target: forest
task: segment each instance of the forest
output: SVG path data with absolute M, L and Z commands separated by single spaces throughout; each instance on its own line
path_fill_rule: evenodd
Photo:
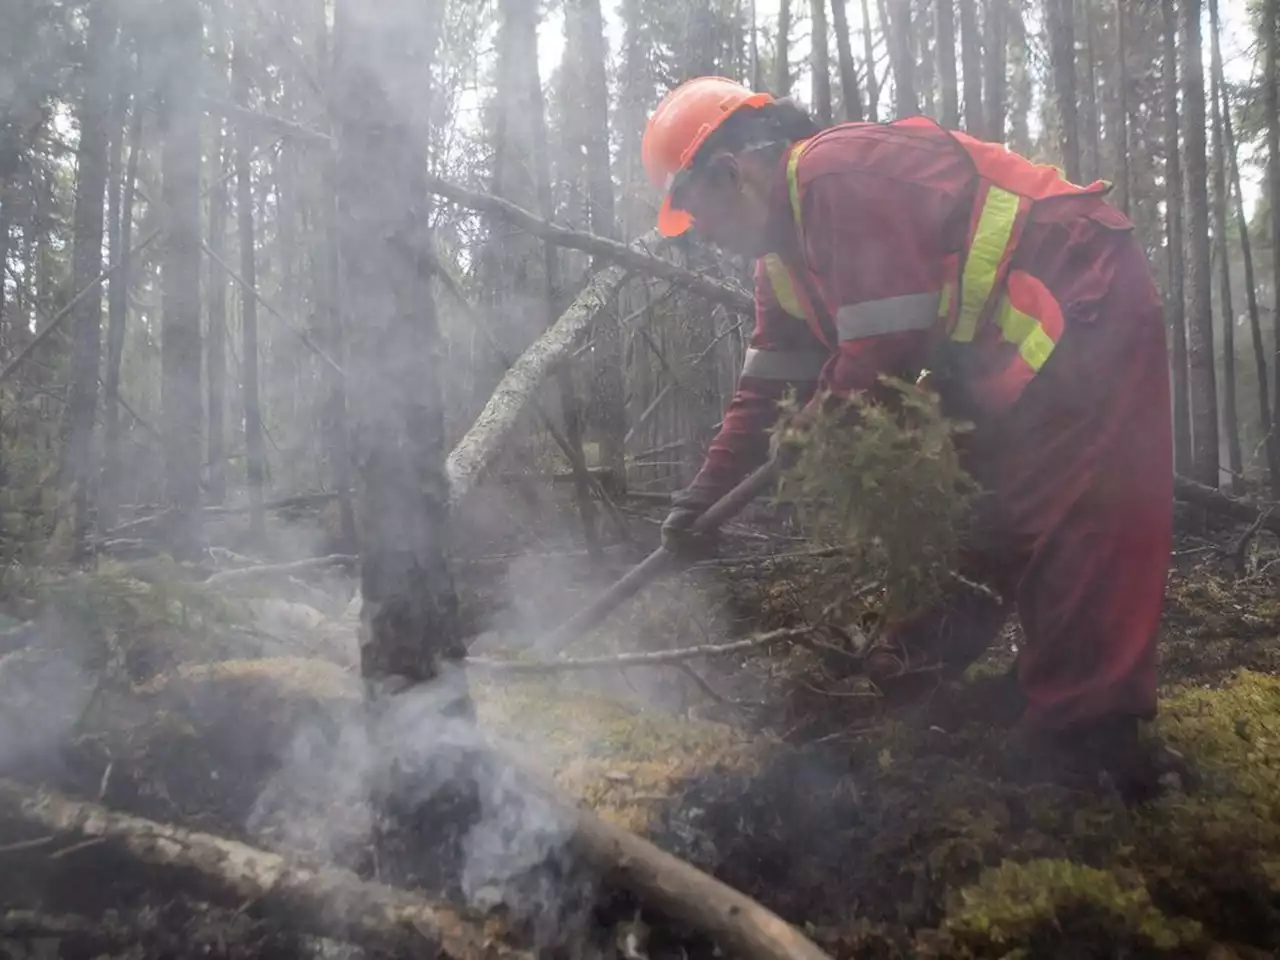
M 9 0 L 0 16 L 0 960 L 298 957 L 887 958 L 1271 957 L 1280 953 L 1280 207 L 1280 0 Z M 1159 712 L 1149 728 L 1185 765 L 1148 804 L 1040 779 L 1014 761 L 1003 696 L 1023 634 L 1011 615 L 993 649 L 907 712 L 889 710 L 861 664 L 879 630 L 946 591 L 996 594 L 956 572 L 959 515 L 936 492 L 960 483 L 949 425 L 923 400 L 905 420 L 867 415 L 858 453 L 821 459 L 825 481 L 760 495 L 772 472 L 725 511 L 713 553 L 675 567 L 658 545 L 671 497 L 693 480 L 733 398 L 756 323 L 752 263 L 692 236 L 662 238 L 641 147 L 649 115 L 672 87 L 704 74 L 730 78 L 800 105 L 822 126 L 925 116 L 1092 184 L 1133 223 L 1163 301 L 1171 389 L 1175 537 L 1160 629 Z

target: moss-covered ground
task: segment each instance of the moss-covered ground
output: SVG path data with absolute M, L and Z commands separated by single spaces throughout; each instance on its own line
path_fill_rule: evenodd
M 802 558 L 763 565 L 701 568 L 680 587 L 642 596 L 618 614 L 614 646 L 676 645 L 802 622 L 814 625 L 811 641 L 792 650 L 697 667 L 701 684 L 672 669 L 654 672 L 473 680 L 472 689 L 484 728 L 554 774 L 563 787 L 606 816 L 693 861 L 799 924 L 837 957 L 1262 957 L 1280 954 L 1280 580 L 1264 571 L 1239 573 L 1210 550 L 1182 562 L 1170 579 L 1162 642 L 1162 710 L 1151 731 L 1183 755 L 1194 774 L 1151 804 L 1127 807 L 1108 789 L 1080 790 L 1034 779 L 1019 764 L 999 708 L 1010 649 L 1001 643 L 960 680 L 939 690 L 922 710 L 890 717 L 852 667 L 861 636 L 876 629 L 875 590 L 843 580 L 840 558 Z M 67 729 L 56 770 L 35 770 L 75 791 L 156 817 L 229 832 L 251 823 L 266 785 L 306 737 L 340 736 L 342 711 L 360 703 L 352 651 L 334 650 L 338 619 L 325 617 L 309 651 L 305 623 L 291 643 L 262 644 L 263 610 L 177 586 L 169 573 L 112 567 L 99 574 L 28 587 L 16 617 L 40 623 L 42 645 L 0 647 L 0 698 L 18 718 L 18 696 L 38 696 L 41 678 L 70 664 L 80 691 L 60 709 Z

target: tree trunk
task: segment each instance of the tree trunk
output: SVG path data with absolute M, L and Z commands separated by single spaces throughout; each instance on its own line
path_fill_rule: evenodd
M 1131 180 L 1128 135 L 1128 94 L 1129 78 L 1127 65 L 1128 51 L 1127 29 L 1128 9 L 1125 0 L 1116 0 L 1115 13 L 1117 52 L 1115 60 L 1116 110 L 1110 124 L 1110 137 L 1115 151 L 1116 165 L 1114 177 L 1117 205 L 1127 216 L 1130 211 Z
M 240 258 L 240 273 L 245 283 L 239 290 L 242 331 L 241 383 L 246 451 L 246 471 L 251 506 L 250 519 L 251 536 L 259 543 L 265 536 L 265 513 L 263 509 L 263 494 L 265 454 L 259 392 L 259 357 L 257 303 L 252 291 L 257 289 L 254 216 L 251 172 L 252 134 L 248 123 L 237 123 L 235 142 L 236 208 Z M 249 81 L 243 33 L 234 41 L 231 67 L 235 100 L 243 107 L 249 105 Z
M 1173 409 L 1176 472 L 1184 476 L 1191 476 L 1191 430 L 1183 257 L 1182 181 L 1178 106 L 1177 27 L 1175 0 L 1162 0 L 1164 39 L 1162 80 L 1165 124 L 1166 247 L 1169 273 L 1168 299 L 1172 333 Z
M 1244 269 L 1244 280 L 1258 387 L 1259 412 L 1270 484 L 1273 499 L 1280 500 L 1280 440 L 1273 428 L 1273 417 L 1270 399 L 1268 367 L 1263 337 L 1251 240 L 1243 203 L 1237 152 L 1233 131 L 1230 106 L 1225 84 L 1219 86 L 1226 152 L 1230 162 L 1230 174 L 1235 203 L 1235 213 Z
M 826 0 L 811 0 L 811 10 L 812 22 L 811 26 L 812 48 L 811 64 L 812 72 L 813 102 L 819 123 L 825 126 L 833 122 L 832 98 L 830 76 L 828 27 L 826 16 Z
M 1192 478 L 1215 488 L 1219 482 L 1219 448 L 1216 379 L 1211 301 L 1211 277 L 1205 107 L 1200 20 L 1201 0 L 1181 0 L 1182 37 L 1185 68 L 1182 77 L 1182 103 L 1186 121 L 1185 166 L 1188 208 L 1188 355 L 1192 424 Z
M 911 0 L 882 0 L 882 8 L 886 15 L 883 21 L 893 69 L 895 90 L 895 110 L 898 117 L 911 116 L 919 111 L 919 99 L 915 88 L 914 73 L 914 59 L 911 42 Z
M 880 90 L 875 71 L 874 42 L 871 27 L 869 0 L 861 0 L 862 28 L 866 69 L 868 100 L 867 119 L 871 122 L 879 122 L 879 100 Z
M 1272 248 L 1273 331 L 1275 388 L 1273 410 L 1280 416 L 1280 0 L 1264 0 L 1263 32 L 1266 52 L 1265 61 L 1264 102 L 1267 119 L 1267 135 Z
M 227 286 L 225 273 L 214 258 L 226 260 L 227 190 L 223 176 L 224 150 L 224 117 L 212 112 L 213 135 L 210 149 L 209 248 L 211 255 L 207 260 L 208 308 L 206 335 L 207 436 L 206 491 L 210 504 L 222 504 L 226 498 L 225 408 L 227 312 Z M 218 76 L 223 84 L 227 82 L 226 34 L 222 16 L 223 8 L 221 0 L 211 0 L 211 36 Z
M 424 157 L 428 154 L 433 81 L 431 65 L 439 40 L 440 1 L 425 6 L 418 0 L 341 0 L 335 12 L 336 63 L 331 99 L 336 121 L 339 217 L 344 307 L 348 314 L 350 396 L 355 406 L 357 455 L 362 481 L 361 538 L 361 670 L 369 690 L 373 723 L 395 723 L 398 691 L 435 680 L 431 724 L 441 731 L 430 750 L 401 736 L 390 742 L 375 802 L 382 812 L 377 839 L 380 869 L 395 880 L 439 889 L 458 874 L 462 855 L 461 836 L 474 820 L 475 794 L 441 774 L 440 763 L 457 762 L 465 770 L 474 710 L 462 670 L 441 677 L 446 665 L 464 658 L 450 558 L 449 486 L 444 470 L 445 440 L 442 383 L 445 371 L 431 280 L 435 265 Z
M 175 558 L 188 559 L 196 557 L 200 538 L 200 431 L 202 408 L 200 385 L 201 347 L 199 282 L 200 266 L 200 203 L 199 190 L 201 159 L 199 129 L 201 112 L 198 100 L 202 46 L 200 11 L 197 0 L 172 0 L 158 9 L 164 16 L 162 58 L 158 71 L 161 111 L 163 199 L 168 218 L 162 263 L 162 427 L 165 451 L 166 498 L 171 509 L 168 536 Z
M 1010 2 L 1005 6 L 1010 33 L 1010 81 L 1011 101 L 1009 107 L 1009 144 L 1014 151 L 1027 156 L 1033 151 L 1029 131 L 1029 116 L 1033 100 L 1032 81 L 1029 67 L 1031 55 L 1026 28 L 1026 24 L 1020 4 Z
M 833 29 L 836 38 L 841 88 L 841 97 L 844 119 L 850 122 L 861 122 L 864 116 L 856 66 L 852 53 L 848 21 L 847 0 L 832 0 Z
M 1058 143 L 1066 179 L 1077 183 L 1081 178 L 1081 158 L 1079 142 L 1078 105 L 1076 78 L 1073 0 L 1044 0 L 1045 17 L 1053 79 L 1053 101 Z
M 941 101 L 941 125 L 951 129 L 959 127 L 958 85 L 954 17 L 954 0 L 936 0 L 935 11 L 938 66 Z
M 98 529 L 109 530 L 116 526 L 120 494 L 121 464 L 119 445 L 120 404 L 119 399 L 120 371 L 128 309 L 132 253 L 132 220 L 141 144 L 142 119 L 145 112 L 140 70 L 141 56 L 138 52 L 138 67 L 133 75 L 134 101 L 129 119 L 128 152 L 124 175 L 118 184 L 113 182 L 111 200 L 118 205 L 117 215 L 111 218 L 113 229 L 110 239 L 110 250 L 113 270 L 108 291 L 107 361 L 103 378 L 104 394 L 103 466 L 98 501 Z
M 615 240 L 619 236 L 615 212 L 614 185 L 610 166 L 609 99 L 607 69 L 607 49 L 600 0 L 574 0 L 581 36 L 585 85 L 583 100 L 585 154 L 591 232 Z M 616 324 L 602 318 L 596 329 L 598 344 L 593 382 L 598 388 L 591 407 L 600 412 L 602 465 L 612 470 L 625 489 L 625 438 L 627 427 L 621 334 Z M 592 270 L 603 266 L 598 259 L 592 259 Z
M 1218 1 L 1209 0 L 1211 55 L 1211 87 L 1213 158 L 1213 234 L 1216 255 L 1219 261 L 1220 297 L 1223 337 L 1223 413 L 1222 428 L 1226 433 L 1230 477 L 1226 480 L 1227 492 L 1234 492 L 1243 470 L 1243 464 L 1237 408 L 1234 334 L 1235 320 L 1231 286 L 1228 235 L 1228 215 L 1229 201 L 1227 185 L 1228 160 L 1226 155 L 1223 116 L 1220 103 L 1220 93 L 1225 87 L 1219 33 Z
M 1082 177 L 1090 183 L 1098 177 L 1101 166 L 1101 125 L 1097 91 L 1098 81 L 1095 63 L 1099 47 L 1095 12 L 1092 0 L 1082 0 L 1084 36 L 1083 77 L 1082 116 Z
M 1003 143 L 1005 138 L 1007 35 L 1007 0 L 987 0 L 984 25 L 985 33 L 984 51 L 986 111 L 986 122 L 985 137 L 994 142 Z
M 89 6 L 84 71 L 84 90 L 78 113 L 80 133 L 77 149 L 71 284 L 76 292 L 96 282 L 103 270 L 104 200 L 108 177 L 111 111 L 110 91 L 115 79 L 111 66 L 118 21 L 114 0 L 95 0 Z M 68 402 L 64 411 L 66 446 L 63 464 L 64 505 L 68 511 L 71 556 L 78 561 L 85 555 L 88 526 L 89 489 L 93 476 L 91 448 L 98 400 L 98 370 L 100 359 L 102 297 L 98 295 L 84 297 L 71 316 L 72 368 Z
M 789 45 L 791 26 L 791 0 L 779 0 L 778 34 L 776 40 L 774 94 L 779 97 L 790 96 L 791 81 L 789 55 Z
M 972 135 L 980 137 L 983 133 L 982 73 L 981 68 L 982 50 L 976 11 L 976 0 L 959 0 L 959 13 L 963 67 L 964 112 L 966 130 Z
M 915 49 L 913 55 L 913 68 L 918 70 L 917 88 L 920 94 L 922 115 L 936 118 L 937 112 L 935 108 L 936 90 L 936 59 L 933 47 L 934 42 L 931 4 L 926 0 L 915 0 L 924 6 L 915 11 L 911 32 L 912 44 Z

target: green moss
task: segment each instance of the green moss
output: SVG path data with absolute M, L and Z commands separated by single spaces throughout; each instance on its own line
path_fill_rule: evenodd
M 1168 916 L 1155 906 L 1140 876 L 1131 873 L 1098 869 L 1059 859 L 1038 859 L 1023 863 L 1005 862 L 983 874 L 977 883 L 959 892 L 933 948 L 945 947 L 946 956 L 1053 956 L 1053 942 L 1081 946 L 1082 940 L 1108 944 L 1112 956 L 1129 949 L 1168 955 L 1179 954 L 1196 955 L 1207 945 L 1204 931 L 1196 921 Z

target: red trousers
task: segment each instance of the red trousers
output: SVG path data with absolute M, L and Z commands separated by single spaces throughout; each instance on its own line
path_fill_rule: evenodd
M 979 511 L 978 530 L 964 562 L 967 574 L 997 587 L 1004 604 L 970 590 L 890 632 L 889 642 L 957 669 L 978 657 L 999 632 L 1011 607 L 1018 611 L 1026 643 L 1019 651 L 1017 676 L 1025 704 L 1024 723 L 1054 730 L 1121 715 L 1149 718 L 1156 708 L 1156 644 L 1171 550 L 1173 462 L 1167 356 L 1162 307 L 1142 249 L 1128 235 L 1116 235 L 1090 281 L 1076 288 L 1081 297 L 1062 302 L 1067 327 L 1054 353 L 1001 424 L 980 424 L 965 455 L 967 468 L 989 493 Z

